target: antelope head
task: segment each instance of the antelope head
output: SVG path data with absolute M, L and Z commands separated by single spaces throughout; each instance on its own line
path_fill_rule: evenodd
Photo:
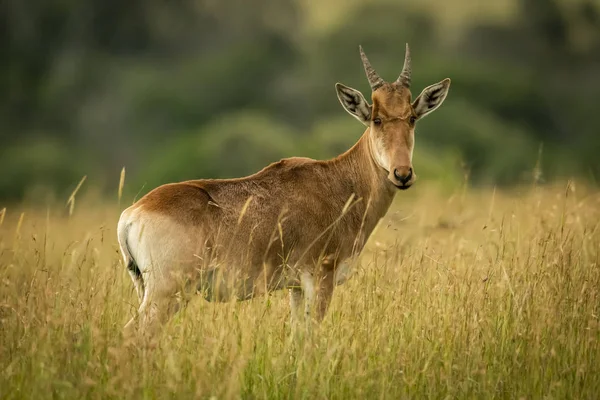
M 366 133 L 371 151 L 371 156 L 378 166 L 386 171 L 388 179 L 399 189 L 407 189 L 414 183 L 416 176 L 412 164 L 412 158 L 414 146 L 414 134 L 416 122 L 438 108 L 446 98 L 451 82 L 449 78 L 425 88 L 413 102 L 410 89 L 411 81 L 411 63 L 410 50 L 407 43 L 403 69 L 396 81 L 390 83 L 383 80 L 372 67 L 361 46 L 360 54 L 372 92 L 372 104 L 368 103 L 360 92 L 340 83 L 336 84 L 337 96 L 345 110 L 369 128 Z

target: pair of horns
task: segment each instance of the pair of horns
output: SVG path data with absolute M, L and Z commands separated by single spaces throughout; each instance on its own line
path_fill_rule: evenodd
M 379 76 L 371 65 L 368 59 L 361 46 L 359 46 L 360 52 L 361 57 L 368 80 L 371 87 L 372 91 L 375 91 L 386 82 Z M 409 46 L 410 45 L 406 44 L 406 48 L 405 57 L 403 68 L 401 73 L 397 79 L 396 82 L 407 88 L 410 88 L 411 80 L 411 59 Z

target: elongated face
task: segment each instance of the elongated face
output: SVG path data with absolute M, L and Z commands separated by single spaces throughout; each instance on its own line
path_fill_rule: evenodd
M 379 77 L 369 63 L 361 49 L 361 55 L 372 90 L 372 105 L 367 102 L 362 94 L 354 89 L 338 83 L 336 87 L 339 100 L 347 111 L 369 128 L 368 135 L 374 161 L 387 172 L 388 179 L 399 189 L 408 189 L 414 182 L 416 178 L 412 162 L 415 139 L 415 126 L 417 121 L 432 112 L 440 106 L 446 97 L 450 86 L 450 79 L 446 79 L 424 89 L 413 103 L 410 88 L 410 53 L 407 44 L 407 53 L 403 70 L 400 76 L 395 82 L 389 83 Z
M 372 93 L 373 106 L 370 121 L 370 130 L 369 134 L 374 157 L 379 166 L 388 172 L 388 179 L 400 189 L 406 189 L 412 185 L 416 177 L 412 164 L 412 158 L 414 147 L 414 132 L 416 117 L 411 105 L 411 95 L 409 90 L 400 86 L 386 84 Z

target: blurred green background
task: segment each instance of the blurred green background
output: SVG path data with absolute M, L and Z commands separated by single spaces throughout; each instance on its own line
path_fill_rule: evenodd
M 447 102 L 435 113 L 418 124 L 414 164 L 419 178 L 451 184 L 469 176 L 474 184 L 510 185 L 578 176 L 595 183 L 600 175 L 600 6 L 597 0 L 496 0 L 492 2 L 415 0 L 287 0 L 199 0 L 187 1 L 137 0 L 5 0 L 0 6 L 0 201 L 61 199 L 87 174 L 87 183 L 114 197 L 122 167 L 127 167 L 127 191 L 141 194 L 164 182 L 207 177 L 231 177 L 253 173 L 270 162 L 292 155 L 328 158 L 348 149 L 363 132 L 363 126 L 343 111 L 336 98 L 334 84 L 339 81 L 370 94 L 357 49 L 362 44 L 375 68 L 386 80 L 394 80 L 402 68 L 405 41 L 410 43 L 413 56 L 413 97 L 430 84 L 451 76 L 453 84 Z

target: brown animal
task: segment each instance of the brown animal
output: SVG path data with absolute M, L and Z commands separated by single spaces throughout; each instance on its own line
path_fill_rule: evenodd
M 412 102 L 411 95 L 411 57 L 407 44 L 404 66 L 399 78 L 391 83 L 386 82 L 374 71 L 361 47 L 360 53 L 372 92 L 372 105 L 356 90 L 338 83 L 336 87 L 338 98 L 345 110 L 368 127 L 354 147 L 334 159 L 323 161 L 301 158 L 283 159 L 248 177 L 222 180 L 196 180 L 164 185 L 156 188 L 123 212 L 118 224 L 118 238 L 124 260 L 141 302 L 137 315 L 125 327 L 139 326 L 146 332 L 159 326 L 170 318 L 187 299 L 189 292 L 200 291 L 208 300 L 246 299 L 278 289 L 289 288 L 293 320 L 297 317 L 298 310 L 305 301 L 305 312 L 308 316 L 316 303 L 316 319 L 321 320 L 326 313 L 336 281 L 344 281 L 340 274 L 349 259 L 358 255 L 378 222 L 386 213 L 398 189 L 408 189 L 416 179 L 412 163 L 415 122 L 441 106 L 449 90 L 450 78 L 429 86 Z

